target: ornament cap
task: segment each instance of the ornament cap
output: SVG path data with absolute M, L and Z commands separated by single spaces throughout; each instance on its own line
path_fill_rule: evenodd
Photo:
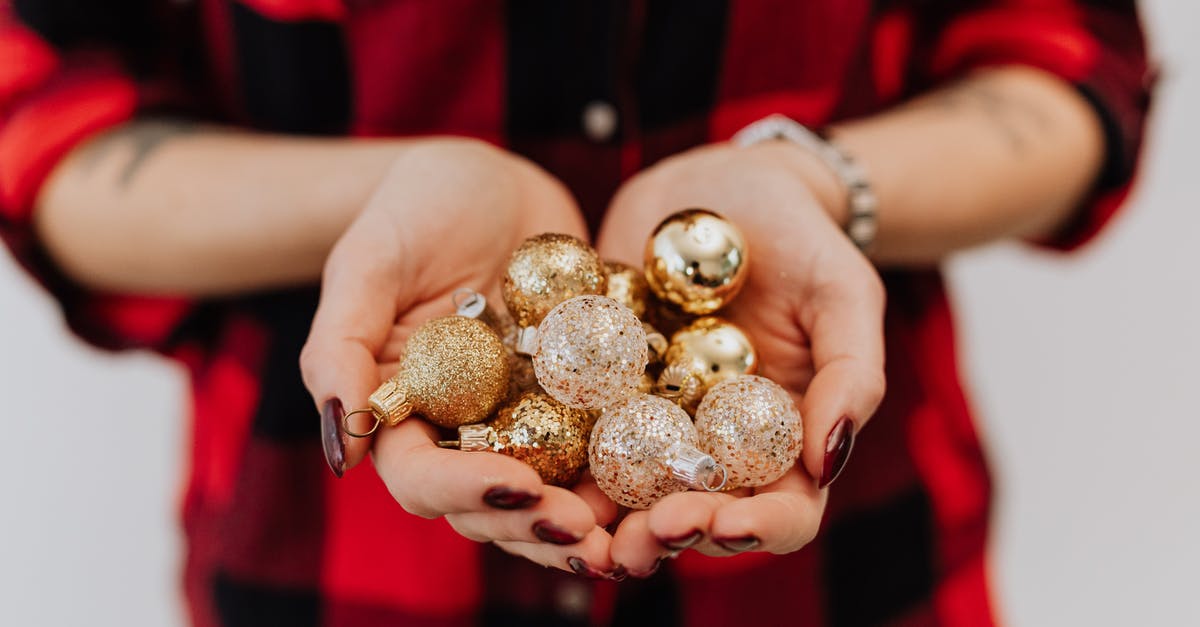
M 713 492 L 720 491 L 724 486 L 727 480 L 727 473 L 725 467 L 708 454 L 690 445 L 684 443 L 680 443 L 674 447 L 666 462 L 674 479 L 693 489 Z
M 380 421 L 390 426 L 395 426 L 408 417 L 413 411 L 412 403 L 399 381 L 397 377 L 392 377 L 372 393 L 368 399 L 368 404 L 371 410 Z
M 462 425 L 458 429 L 459 435 L 458 448 L 463 451 L 475 451 L 496 450 L 497 436 L 494 428 L 485 424 Z
M 488 305 L 485 297 L 478 292 L 469 288 L 459 288 L 454 291 L 452 297 L 452 301 L 455 307 L 457 315 L 472 318 L 479 318 L 485 311 Z
M 643 322 L 643 327 L 646 334 L 646 338 L 649 354 L 650 361 L 654 363 L 659 363 L 663 361 L 669 347 L 669 343 L 665 335 L 659 332 L 652 326 L 648 323 Z
M 538 327 L 523 327 L 518 332 L 515 350 L 520 355 L 532 356 L 537 352 L 538 344 Z
M 692 405 L 702 398 L 705 388 L 702 380 L 689 361 L 680 361 L 667 366 L 661 373 L 657 383 L 656 393 L 661 396 L 675 400 L 684 405 Z

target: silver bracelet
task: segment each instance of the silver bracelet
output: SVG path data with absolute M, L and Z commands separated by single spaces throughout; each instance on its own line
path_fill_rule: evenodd
M 844 228 L 847 235 L 859 250 L 868 253 L 877 233 L 877 198 L 871 187 L 864 169 L 852 157 L 831 141 L 823 138 L 794 120 L 779 114 L 773 114 L 744 127 L 731 138 L 736 145 L 744 147 L 770 140 L 782 139 L 798 145 L 812 152 L 831 169 L 847 190 L 849 220 Z

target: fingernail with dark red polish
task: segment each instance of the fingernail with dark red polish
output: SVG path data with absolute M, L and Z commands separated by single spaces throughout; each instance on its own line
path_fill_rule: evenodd
M 594 569 L 590 566 L 582 559 L 578 557 L 571 557 L 567 559 L 568 566 L 578 575 L 592 579 L 603 579 L 608 578 L 606 574 L 600 571 Z
M 727 550 L 734 552 L 741 552 L 753 550 L 760 545 L 759 539 L 753 536 L 746 536 L 735 538 L 714 538 L 714 542 Z
M 629 571 L 629 575 L 636 578 L 645 579 L 650 577 L 658 571 L 666 557 L 658 557 L 649 570 L 642 572 L 637 572 Z
M 622 565 L 617 565 L 611 573 L 606 577 L 611 581 L 619 583 L 625 580 L 629 574 L 627 569 Z
M 522 509 L 537 503 L 541 497 L 525 491 L 501 486 L 497 486 L 487 490 L 483 496 L 483 501 L 490 506 L 498 509 L 509 510 Z
M 854 443 L 855 435 L 855 424 L 849 417 L 842 417 L 831 431 L 827 439 L 826 447 L 821 476 L 818 484 L 818 488 L 825 488 L 836 479 L 843 469 L 847 461 Z
M 703 537 L 703 532 L 697 529 L 686 535 L 673 538 L 658 538 L 659 542 L 663 547 L 673 551 L 681 551 L 691 547 L 700 541 Z
M 323 449 L 326 460 L 330 468 L 337 478 L 341 478 L 345 470 L 345 444 L 341 430 L 341 425 L 344 415 L 343 407 L 339 399 L 334 398 L 326 402 L 321 410 L 321 433 Z
M 532 527 L 533 534 L 541 541 L 558 545 L 566 545 L 575 544 L 583 539 L 575 535 L 564 529 L 545 520 L 539 520 Z

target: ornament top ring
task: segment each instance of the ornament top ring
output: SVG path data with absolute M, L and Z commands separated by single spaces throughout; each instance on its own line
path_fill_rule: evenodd
M 658 297 L 693 315 L 705 315 L 715 311 L 730 301 L 740 290 L 747 276 L 747 247 L 743 234 L 729 221 L 711 210 L 694 208 L 676 212 L 661 222 L 648 240 L 645 251 L 645 272 L 648 283 Z

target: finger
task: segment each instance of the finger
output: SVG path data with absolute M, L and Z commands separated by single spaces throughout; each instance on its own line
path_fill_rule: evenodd
M 682 492 L 669 495 L 653 505 L 647 512 L 648 516 L 647 526 L 650 532 L 663 547 L 672 550 L 683 550 L 701 543 L 709 534 L 709 529 L 713 514 L 720 506 L 736 498 L 733 494 L 721 493 L 691 492 Z
M 385 428 L 377 435 L 374 456 L 376 469 L 391 494 L 405 510 L 419 516 L 431 518 L 447 514 L 530 508 L 544 496 L 545 488 L 536 472 L 526 464 L 507 456 L 488 452 L 467 452 L 438 448 L 434 442 L 437 430 L 418 419 L 407 419 L 395 428 Z
M 348 232 L 328 260 L 325 268 L 320 299 L 309 336 L 301 353 L 300 365 L 304 382 L 322 414 L 322 428 L 326 453 L 330 465 L 338 476 L 361 461 L 370 447 L 371 438 L 351 438 L 342 433 L 341 424 L 343 413 L 366 406 L 367 397 L 380 383 L 375 357 L 387 338 L 395 313 L 395 295 L 398 289 L 396 270 L 370 254 L 370 248 L 359 249 L 352 246 L 354 233 Z M 351 416 L 350 424 L 353 430 L 361 433 L 369 430 L 374 421 L 370 414 Z
M 581 542 L 570 546 L 557 546 L 553 544 L 498 541 L 496 545 L 506 552 L 523 557 L 544 566 L 556 568 L 590 578 L 619 580 L 624 578 L 625 574 L 617 569 L 610 556 L 611 536 L 600 527 L 594 527 Z
M 877 275 L 869 268 L 846 272 L 844 280 L 823 287 L 807 308 L 809 323 L 806 327 L 811 342 L 815 375 L 807 388 L 801 405 L 805 434 L 801 457 L 806 470 L 823 487 L 832 482 L 846 462 L 856 433 L 874 413 L 885 392 L 883 328 L 884 292 Z
M 607 527 L 618 517 L 618 506 L 606 495 L 600 490 L 588 469 L 583 474 L 579 482 L 571 490 L 587 503 L 592 510 L 597 526 Z
M 780 554 L 795 551 L 812 541 L 818 531 L 828 491 L 818 489 L 813 481 L 797 469 L 793 469 L 771 485 L 762 488 L 753 496 L 733 500 L 724 504 L 714 513 L 710 529 L 713 543 L 731 553 L 747 551 L 765 551 Z
M 625 567 L 631 576 L 642 578 L 652 575 L 658 568 L 662 560 L 671 555 L 673 551 L 665 547 L 650 530 L 649 525 L 650 514 L 646 511 L 634 511 L 624 518 L 613 536 L 611 554 L 614 562 Z
M 462 535 L 476 541 L 495 541 L 546 542 L 559 545 L 568 545 L 578 543 L 597 525 L 590 507 L 578 496 L 570 491 L 559 487 L 547 486 L 543 491 L 541 500 L 535 505 L 525 510 L 510 512 L 473 512 L 447 515 L 446 519 Z

